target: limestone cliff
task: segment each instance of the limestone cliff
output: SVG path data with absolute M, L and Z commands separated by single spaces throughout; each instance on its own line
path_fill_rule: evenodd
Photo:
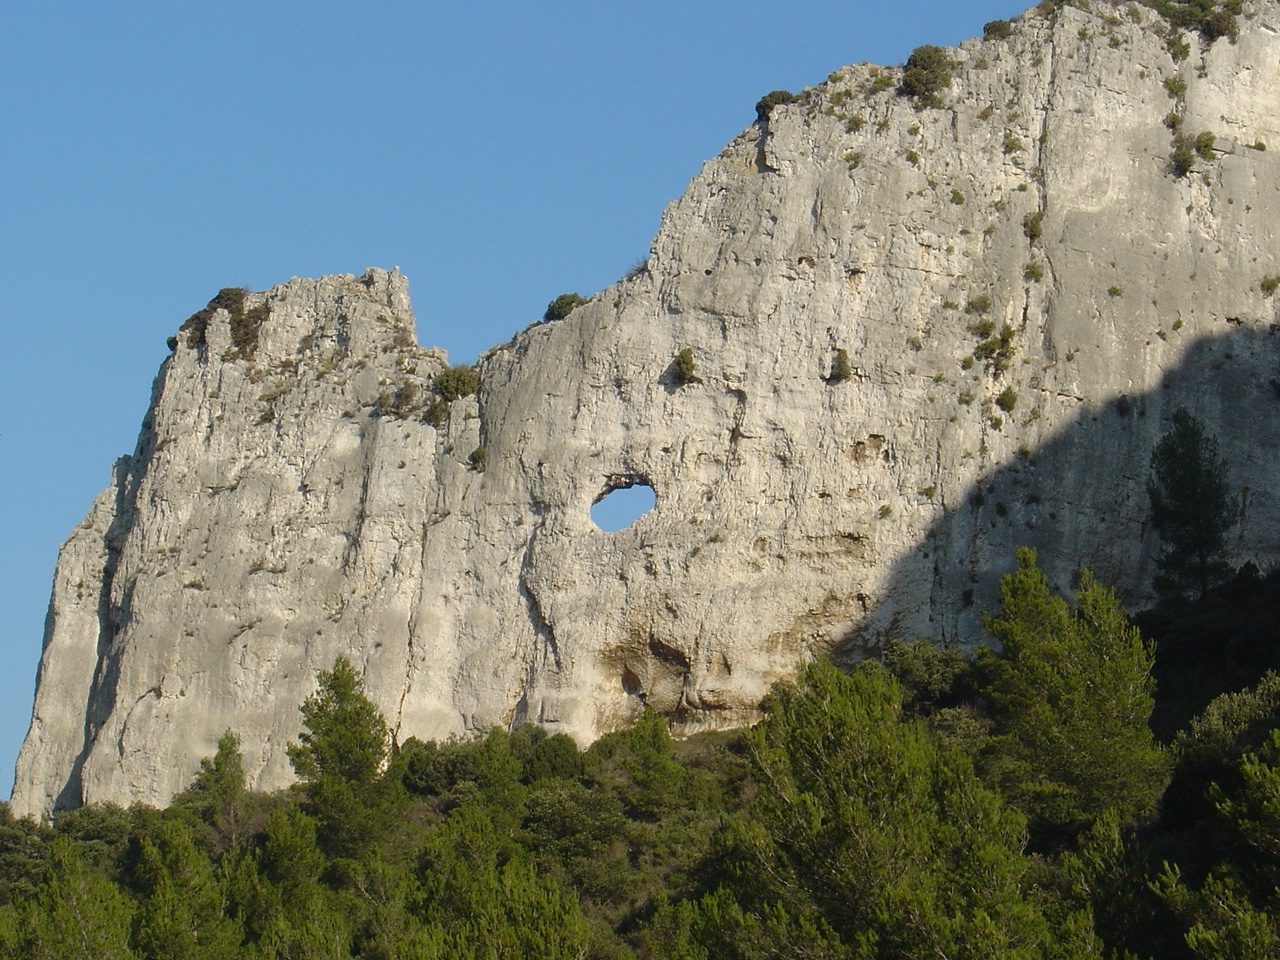
M 13 810 L 28 815 L 99 800 L 161 804 L 184 785 L 227 727 L 241 734 L 251 783 L 269 789 L 291 780 L 284 745 L 299 733 L 298 705 L 339 653 L 357 663 L 398 739 L 448 736 L 530 721 L 586 740 L 631 721 L 647 702 L 684 729 L 749 722 L 766 688 L 817 649 L 854 657 L 895 636 L 965 644 L 982 639 L 979 615 L 1020 545 L 1035 545 L 1060 587 L 1082 563 L 1142 601 L 1153 546 L 1144 487 L 1150 451 L 1177 406 L 1189 406 L 1220 438 L 1245 510 L 1235 554 L 1271 563 L 1280 553 L 1280 488 L 1273 476 L 1279 425 L 1275 283 L 1280 200 L 1280 148 L 1280 7 L 1247 2 L 1238 42 L 1191 43 L 1191 56 L 1175 61 L 1146 8 L 1029 12 L 1005 39 L 964 43 L 939 107 L 920 110 L 893 90 L 901 71 L 848 66 L 735 139 L 668 209 L 645 268 L 557 321 L 533 326 L 480 358 L 478 395 L 428 407 L 443 352 L 417 347 L 405 280 L 396 271 L 298 281 L 214 303 L 186 324 L 160 373 L 139 443 L 63 548 L 56 572 L 32 726 L 19 760 Z M 657 506 L 627 530 L 604 534 L 590 522 L 590 505 L 613 486 L 650 483 Z M 1188 138 L 1210 130 L 1184 176 L 1170 167 L 1176 123 Z M 683 383 L 672 360 L 690 348 L 695 377 Z

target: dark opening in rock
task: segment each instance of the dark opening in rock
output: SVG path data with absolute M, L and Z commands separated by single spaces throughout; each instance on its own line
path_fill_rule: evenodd
M 645 478 L 632 475 L 621 475 L 608 478 L 604 489 L 591 508 L 591 518 L 598 528 L 607 533 L 626 529 L 655 506 L 656 499 L 655 490 Z
M 624 668 L 621 677 L 622 686 L 626 694 L 633 696 L 643 696 L 643 686 L 638 676 L 629 668 Z

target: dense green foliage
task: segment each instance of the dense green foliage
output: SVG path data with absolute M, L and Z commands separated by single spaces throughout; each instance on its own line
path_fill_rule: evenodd
M 790 92 L 785 90 L 773 90 L 760 99 L 756 105 L 757 122 L 767 122 L 775 106 L 782 104 L 787 104 L 796 102 L 798 98 Z
M 988 618 L 988 629 L 1003 644 L 1000 653 L 983 658 L 984 689 L 994 727 L 983 758 L 991 777 L 1028 816 L 1037 847 L 1068 844 L 1110 810 L 1126 821 L 1135 822 L 1152 811 L 1166 780 L 1167 765 L 1164 752 L 1154 741 L 1148 724 L 1153 710 L 1153 649 L 1128 622 L 1113 593 L 1084 571 L 1075 609 L 1051 593 L 1033 550 L 1019 550 L 1017 571 L 1002 582 L 1000 615 Z
M 432 387 L 434 393 L 445 402 L 452 402 L 466 396 L 476 393 L 479 388 L 479 376 L 476 367 L 464 364 L 447 367 L 434 376 Z
M 1196 32 L 1208 43 L 1224 37 L 1234 41 L 1238 34 L 1238 18 L 1243 10 L 1242 0 L 1137 0 L 1141 4 L 1154 10 L 1165 20 L 1169 27 Z M 1087 10 L 1093 10 L 1097 5 L 1087 0 L 1042 0 L 1037 6 L 1042 10 L 1051 10 L 1063 6 L 1077 6 Z M 1177 45 L 1171 44 L 1171 49 L 1178 49 Z M 1184 50 L 1180 58 L 1187 56 Z
M 1242 13 L 1242 0 L 1141 0 L 1145 4 L 1160 13 L 1168 22 L 1177 27 L 1198 32 L 1207 42 L 1224 37 L 1234 40 L 1238 33 L 1237 17 Z
M 678 385 L 700 382 L 696 374 L 696 362 L 691 348 L 686 347 L 681 349 L 677 354 L 670 368 L 673 380 Z
M 1013 30 L 1012 26 L 1008 20 L 999 19 L 984 23 L 984 39 L 995 40 L 1005 39 L 1012 35 Z
M 1200 704 L 1165 747 L 1151 736 L 1153 646 L 1129 624 L 1111 592 L 1084 573 L 1073 604 L 1052 592 L 1031 551 L 1021 552 L 988 625 L 1002 648 L 976 656 L 903 642 L 848 672 L 820 660 L 771 692 L 756 728 L 677 741 L 655 713 L 581 751 L 569 738 L 527 726 L 474 740 L 393 745 L 352 664 L 340 658 L 301 707 L 300 736 L 289 752 L 301 782 L 271 796 L 246 790 L 237 739 L 230 732 L 167 811 L 97 805 L 60 815 L 51 828 L 14 819 L 0 806 L 0 958 L 476 958 L 736 960 L 775 958 L 1246 958 L 1275 956 L 1280 939 L 1280 675 L 1253 673 L 1252 687 Z M 1248 612 L 1233 628 L 1243 633 L 1280 603 L 1280 581 L 1254 571 L 1154 624 L 1157 673 L 1205 672 L 1171 624 L 1194 626 L 1227 601 Z M 1261 661 L 1240 656 L 1223 684 L 1236 683 Z
M 1034 957 L 1056 933 L 1029 894 L 1022 848 L 1023 819 L 978 780 L 968 755 L 931 734 L 923 721 L 902 714 L 904 690 L 884 669 L 870 663 L 849 677 L 825 662 L 812 664 L 795 685 L 783 684 L 770 695 L 766 720 L 745 736 L 748 754 L 761 789 L 747 819 L 729 831 L 730 860 L 736 864 L 719 889 L 696 905 L 690 916 L 695 931 L 713 926 L 714 913 L 727 902 L 764 921 L 748 940 L 736 929 L 717 931 L 708 941 L 708 957 L 751 956 L 765 943 L 768 955 L 911 956 Z
M 900 89 L 901 94 L 912 98 L 920 106 L 936 106 L 941 103 L 939 94 L 951 84 L 954 65 L 943 48 L 932 45 L 923 45 L 913 50 L 906 63 Z
M 550 302 L 544 314 L 544 321 L 551 321 L 565 318 L 578 306 L 588 301 L 575 292 L 562 294 Z

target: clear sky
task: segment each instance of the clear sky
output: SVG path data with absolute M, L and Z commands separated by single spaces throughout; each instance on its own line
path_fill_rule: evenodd
M 45 0 L 7 5 L 0 43 L 0 371 L 0 518 L 8 546 L 0 555 L 0 795 L 8 797 L 14 761 L 28 725 L 56 549 L 107 483 L 113 459 L 132 451 L 168 336 L 222 286 L 266 288 L 291 278 L 399 265 L 410 280 L 420 342 L 448 349 L 452 362 L 467 362 L 537 319 L 557 293 L 601 290 L 646 255 L 664 207 L 723 145 L 753 122 L 755 101 L 772 89 L 802 90 L 847 63 L 901 64 L 917 44 L 950 45 L 981 34 L 984 21 L 1020 14 L 1022 3 L 991 0 L 761 2 L 757 0 L 653 0 L 616 6 L 596 0 L 429 2 Z

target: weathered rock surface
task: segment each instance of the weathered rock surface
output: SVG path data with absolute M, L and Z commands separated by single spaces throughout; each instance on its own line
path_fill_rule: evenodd
M 1247 3 L 1241 36 L 1172 60 L 1148 10 L 1112 20 L 1069 7 L 1048 18 L 1030 11 L 1007 40 L 965 43 L 941 108 L 918 111 L 891 90 L 874 90 L 875 67 L 847 67 L 732 142 L 668 209 L 645 271 L 600 293 L 565 319 L 533 327 L 481 357 L 479 395 L 454 402 L 439 429 L 421 416 L 444 353 L 417 347 L 405 280 L 396 272 L 292 281 L 186 326 L 160 374 L 139 444 L 64 547 L 57 567 L 32 726 L 19 759 L 13 811 L 35 815 L 96 800 L 161 804 L 182 788 L 227 727 L 240 733 L 251 783 L 269 789 L 292 779 L 284 747 L 299 731 L 298 705 L 339 653 L 353 659 L 399 740 L 463 734 L 531 720 L 586 740 L 630 722 L 647 702 L 686 729 L 749 722 L 766 688 L 817 649 L 858 655 L 895 636 L 970 644 L 1018 545 L 1034 544 L 1060 587 L 1082 563 L 1141 603 L 1153 548 L 1144 487 L 1150 451 L 1177 406 L 1187 406 L 1219 435 L 1245 510 L 1235 554 L 1271 563 L 1279 554 L 1277 302 L 1259 286 L 1277 267 L 1280 196 L 1280 141 L 1280 7 Z M 656 507 L 625 531 L 604 534 L 590 522 L 590 505 L 610 487 L 638 480 L 656 489 Z M 1172 111 L 1188 134 L 1213 131 L 1215 148 L 1184 178 L 1170 173 Z M 692 348 L 697 380 L 680 385 L 670 365 L 682 348 Z M 831 376 L 841 349 L 851 362 L 848 380 Z

